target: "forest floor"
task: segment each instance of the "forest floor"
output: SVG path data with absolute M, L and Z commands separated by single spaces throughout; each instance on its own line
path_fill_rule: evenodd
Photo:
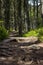
M 30 50 L 29 50 L 29 46 L 32 46 L 33 45 L 34 46 L 34 44 L 31 45 L 25 45 L 30 43 L 27 43 L 25 44 L 24 42 L 24 45 L 21 43 L 16 42 L 16 41 L 12 40 L 10 42 L 2 42 L 2 43 L 0 43 L 0 65 L 43 65 L 43 43 L 39 43 L 37 44 L 35 43 L 35 45 L 42 48 L 38 50 L 39 53 L 39 57 L 38 59 L 37 62 L 34 62 L 33 60 L 30 61 L 30 59 L 29 59 L 31 56 L 28 55 L 28 52 L 30 52 Z M 18 36 L 18 34 L 17 33 L 12 33 L 10 34 L 10 37 Z M 23 47 L 21 48 L 21 46 Z M 41 55 L 40 55 L 41 52 Z M 34 56 L 34 53 L 33 56 Z M 32 61 L 33 61 L 33 64 Z M 27 54 L 27 55 L 26 54 Z M 41 55 L 42 55 L 42 56 Z M 41 58 L 41 59 L 40 58 Z M 39 59 L 40 59 L 40 60 Z
M 39 62 L 38 63 L 37 62 L 36 63 L 33 61 L 33 63 L 32 63 L 32 60 L 31 61 L 22 60 L 22 55 L 23 55 L 23 58 L 25 56 L 25 52 L 22 50 L 18 48 L 14 48 L 15 46 L 14 46 L 14 43 L 11 42 L 11 45 L 7 44 L 3 46 L 3 51 L 1 51 L 2 49 L 0 49 L 0 65 L 43 65 L 43 59 L 40 60 L 40 62 L 39 59 L 38 60 Z M 43 53 L 43 48 L 40 50 L 40 53 Z M 43 46 L 43 43 L 38 44 L 39 46 Z M 8 46 L 10 46 L 9 48 Z M 18 59 L 21 58 L 21 59 Z M 11 45 L 13 45 L 11 46 Z M 3 52 L 1 53 L 1 52 Z M 19 56 L 19 55 L 21 55 Z M 40 56 L 42 58 L 42 57 Z M 5 44 L 5 43 L 4 43 Z M 0 45 L 1 46 L 1 45 Z M 0 47 L 1 48 L 1 47 Z M 41 51 L 42 50 L 42 51 Z M 43 54 L 42 54 L 43 55 Z M 27 58 L 26 58 L 27 59 Z M 28 59 L 29 59 L 29 58 Z

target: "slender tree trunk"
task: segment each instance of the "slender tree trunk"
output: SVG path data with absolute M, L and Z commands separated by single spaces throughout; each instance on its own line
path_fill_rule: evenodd
M 1 11 L 1 3 L 2 5 L 1 0 L 0 1 L 0 20 L 2 18 Z
M 32 29 L 35 29 L 36 27 L 36 11 L 35 0 L 33 0 L 33 10 L 34 16 L 34 20 L 32 24 Z
M 21 13 L 21 0 L 20 0 L 18 6 L 18 22 L 19 20 L 18 25 L 19 23 L 18 27 L 19 25 L 19 35 L 22 36 L 22 24 Z
M 33 6 L 34 17 L 35 19 L 35 0 L 33 0 L 34 8 Z
M 4 0 L 4 5 L 5 3 L 4 8 L 5 8 L 4 17 L 5 15 L 4 20 L 5 20 L 4 24 L 6 29 L 9 30 L 10 26 L 10 0 Z
M 26 14 L 26 18 L 27 24 L 27 31 L 31 30 L 30 29 L 30 25 L 29 14 L 29 7 L 28 0 L 25 0 L 25 5 L 26 11 L 25 9 Z
M 14 0 L 14 22 L 15 32 L 17 29 L 17 0 Z
M 36 17 L 36 27 L 38 27 L 38 0 L 36 2 L 37 6 L 37 10 Z
M 28 0 L 27 1 L 27 28 L 29 32 L 30 28 L 30 24 L 29 15 L 29 7 Z
M 41 0 L 41 5 L 42 3 L 41 7 L 42 5 L 42 28 L 43 26 L 43 0 Z

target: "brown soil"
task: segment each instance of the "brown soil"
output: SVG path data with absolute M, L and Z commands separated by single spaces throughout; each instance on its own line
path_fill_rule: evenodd
M 0 65 L 43 65 L 43 43 L 38 43 L 37 46 L 40 46 L 41 48 L 37 51 L 38 52 L 38 55 L 37 56 L 38 56 L 38 63 L 33 61 L 33 63 L 29 61 L 32 61 L 31 59 L 31 55 L 28 55 L 27 52 L 29 52 L 30 53 L 29 50 L 26 52 L 27 49 L 21 49 L 20 46 L 24 46 L 25 45 L 26 46 L 25 44 L 24 45 L 21 43 L 21 44 L 18 44 L 17 42 L 11 41 L 10 43 L 0 43 Z M 36 55 L 34 54 L 33 56 Z M 27 46 L 28 46 L 28 45 Z M 26 54 L 27 54 L 27 55 Z M 40 59 L 40 60 L 39 60 Z M 30 63 L 30 64 L 29 64 Z

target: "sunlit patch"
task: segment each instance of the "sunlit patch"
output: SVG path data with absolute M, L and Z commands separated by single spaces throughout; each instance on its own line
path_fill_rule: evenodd
M 28 3 L 29 4 L 33 6 L 34 5 L 33 0 L 29 0 Z M 38 7 L 40 4 L 40 0 L 38 0 Z M 37 1 L 35 1 L 35 6 L 37 6 Z

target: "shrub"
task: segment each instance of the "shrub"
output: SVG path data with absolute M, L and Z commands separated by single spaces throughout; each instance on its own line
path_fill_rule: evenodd
M 6 29 L 5 28 L 0 26 L 0 41 L 8 37 L 8 33 Z
M 43 42 L 43 27 L 41 27 L 41 28 L 33 30 L 30 31 L 24 34 L 23 33 L 23 37 L 25 37 L 34 36 L 39 38 L 39 41 Z
M 3 22 L 5 21 L 1 20 L 0 21 L 0 26 L 3 26 Z
M 43 36 L 39 36 L 41 37 L 38 37 L 40 42 L 43 42 Z
M 38 29 L 39 37 L 41 35 L 42 37 L 43 33 L 43 27 Z
M 39 28 L 38 31 L 38 37 L 40 41 L 43 41 L 43 27 L 41 28 Z
M 22 36 L 26 37 L 33 36 L 37 36 L 39 34 L 34 30 L 29 31 L 31 32 L 28 32 Z

